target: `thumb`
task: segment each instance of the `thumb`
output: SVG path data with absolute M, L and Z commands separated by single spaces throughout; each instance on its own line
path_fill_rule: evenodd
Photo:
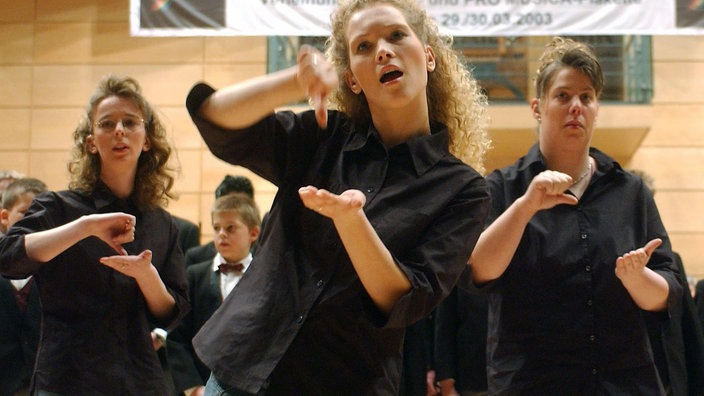
M 556 205 L 562 204 L 575 205 L 578 203 L 578 199 L 574 196 L 570 194 L 563 194 L 556 197 L 556 201 L 557 201 Z
M 313 107 L 314 105 L 316 119 L 320 128 L 325 129 L 327 126 L 327 110 L 325 98 L 322 94 L 318 94 L 313 97 Z
M 655 250 L 660 246 L 662 245 L 662 240 L 659 238 L 655 238 L 647 243 L 644 247 L 644 249 L 648 257 L 650 257 L 654 251 Z
M 109 243 L 110 246 L 120 255 L 124 255 L 124 256 L 128 255 L 128 253 L 121 244 L 115 243 Z
M 139 255 L 140 258 L 145 260 L 149 262 L 151 262 L 153 253 L 152 252 L 152 251 L 148 249 L 146 250 L 145 250 L 141 253 Z

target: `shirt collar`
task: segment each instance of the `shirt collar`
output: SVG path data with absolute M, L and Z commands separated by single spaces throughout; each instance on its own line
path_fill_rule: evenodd
M 216 254 L 212 262 L 212 268 L 213 272 L 217 272 L 219 269 L 219 265 L 224 263 L 226 262 L 225 260 L 220 253 L 216 253 Z M 251 252 L 248 256 L 238 262 L 241 262 L 244 266 L 244 268 L 242 272 L 245 272 L 248 268 L 248 267 L 252 260 L 252 257 Z
M 524 157 L 520 161 L 518 165 L 518 170 L 524 170 L 532 167 L 534 175 L 547 169 L 544 159 L 537 143 L 532 146 Z M 595 172 L 608 173 L 613 170 L 618 171 L 622 171 L 621 166 L 613 159 L 598 149 L 590 146 L 589 151 L 590 156 L 595 159 L 597 165 Z
M 404 150 L 409 154 L 417 174 L 419 176 L 425 173 L 443 158 L 449 154 L 449 133 L 447 129 L 442 123 L 431 122 L 431 134 L 414 137 L 392 148 L 393 151 Z M 357 127 L 353 128 L 352 137 L 344 149 L 346 151 L 352 151 L 361 150 L 373 144 L 384 147 L 378 132 L 371 122 L 365 132 L 356 132 L 364 129 Z
M 134 203 L 131 198 L 123 199 L 117 197 L 112 192 L 101 180 L 98 180 L 92 194 L 96 207 L 100 213 L 102 208 L 103 209 L 110 207 L 110 211 L 119 210 L 128 213 L 137 215 L 141 213 L 137 206 Z

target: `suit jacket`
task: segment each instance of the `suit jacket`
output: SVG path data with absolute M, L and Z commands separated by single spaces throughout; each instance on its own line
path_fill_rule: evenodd
M 28 388 L 34 366 L 39 336 L 41 313 L 38 290 L 35 281 L 30 285 L 31 289 L 27 299 L 27 307 L 24 313 L 20 312 L 15 296 L 15 289 L 11 282 L 7 279 L 0 277 L 0 395 L 11 395 L 23 388 Z
M 203 245 L 197 246 L 191 248 L 186 251 L 185 258 L 186 268 L 196 263 L 200 263 L 207 260 L 212 260 L 217 253 L 213 240 L 208 243 Z
M 220 273 L 212 270 L 213 256 L 208 260 L 187 267 L 187 273 L 191 310 L 175 328 L 169 333 L 166 344 L 169 364 L 177 393 L 198 385 L 204 385 L 210 374 L 210 369 L 206 367 L 196 355 L 191 340 L 204 324 L 217 309 L 223 300 L 220 289 Z
M 704 279 L 700 279 L 696 284 L 695 289 L 695 303 L 698 319 L 703 329 L 704 327 Z
M 697 316 L 695 305 L 688 288 L 685 271 L 679 254 L 674 251 L 675 261 L 680 272 L 680 277 L 685 291 L 679 304 L 670 307 L 670 318 L 666 317 L 667 313 L 660 313 L 644 312 L 644 317 L 647 327 L 654 358 L 659 374 L 665 385 L 669 385 L 672 396 L 691 396 L 704 395 L 704 332 Z
M 459 287 L 455 287 L 450 295 L 435 309 L 435 363 L 436 377 L 438 381 L 450 378 L 455 379 L 455 387 L 458 392 L 469 391 L 479 392 L 487 390 L 486 354 L 487 342 L 488 301 L 486 295 L 481 293 L 471 293 Z
M 181 248 L 182 252 L 186 253 L 190 248 L 196 247 L 200 245 L 200 229 L 198 225 L 186 219 L 175 216 L 172 216 L 174 219 L 178 228 L 178 234 L 179 244 Z

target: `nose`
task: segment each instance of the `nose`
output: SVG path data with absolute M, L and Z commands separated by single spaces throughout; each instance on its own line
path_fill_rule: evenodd
M 114 132 L 118 135 L 124 135 L 127 131 L 127 129 L 124 124 L 124 120 L 120 120 L 116 123 Z
M 377 60 L 380 64 L 381 63 L 388 59 L 392 58 L 394 55 L 390 48 L 389 49 L 390 45 L 385 40 L 381 40 L 378 45 L 377 54 Z
M 574 96 L 571 100 L 569 110 L 570 114 L 577 115 L 581 114 L 582 112 L 582 102 L 581 102 L 579 97 L 578 96 Z

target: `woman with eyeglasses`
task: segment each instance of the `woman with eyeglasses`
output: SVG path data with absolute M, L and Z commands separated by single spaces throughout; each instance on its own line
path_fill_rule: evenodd
M 7 277 L 24 277 L 33 274 L 39 287 L 42 310 L 42 323 L 40 345 L 33 377 L 33 395 L 167 395 L 167 388 L 163 372 L 152 343 L 149 326 L 168 328 L 188 311 L 187 288 L 182 253 L 178 247 L 177 228 L 170 215 L 164 209 L 174 180 L 167 165 L 172 150 L 167 142 L 165 130 L 152 107 L 142 95 L 138 84 L 133 78 L 109 76 L 101 80 L 89 102 L 84 116 L 73 134 L 74 146 L 68 167 L 71 179 L 68 190 L 41 194 L 34 201 L 23 218 L 14 225 L 0 243 L 0 273 Z

